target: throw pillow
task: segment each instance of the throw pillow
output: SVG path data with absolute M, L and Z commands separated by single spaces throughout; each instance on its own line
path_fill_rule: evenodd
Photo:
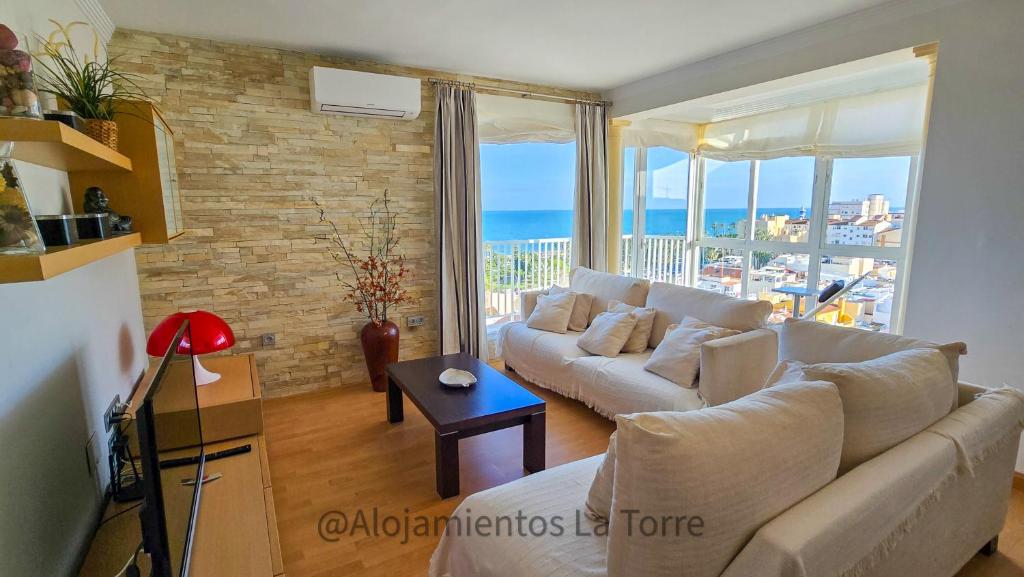
M 616 300 L 610 300 L 608 307 L 608 312 L 633 312 L 637 317 L 637 323 L 625 345 L 622 352 L 627 353 L 640 353 L 647 350 L 650 337 L 654 322 L 656 311 L 652 308 L 635 307 Z
M 616 458 L 616 433 L 613 432 L 610 437 L 608 449 L 591 485 L 586 502 L 586 516 L 592 520 L 604 523 L 608 522 L 611 509 Z
M 598 315 L 584 333 L 577 340 L 578 347 L 592 354 L 608 357 L 614 357 L 618 356 L 626 342 L 629 338 L 637 322 L 637 317 L 631 313 L 617 313 L 605 312 Z
M 843 402 L 845 428 L 840 475 L 915 435 L 950 413 L 955 389 L 946 356 L 934 349 L 912 349 L 898 352 L 860 363 L 825 363 L 809 365 L 802 369 L 805 379 L 827 381 L 836 384 Z
M 576 296 L 576 293 L 566 293 L 558 295 L 538 295 L 537 304 L 527 321 L 527 326 L 534 329 L 558 333 L 566 333 Z
M 607 549 L 608 576 L 680 577 L 718 577 L 762 525 L 835 480 L 843 442 L 843 406 L 834 384 L 803 382 L 766 389 L 725 404 L 696 411 L 642 413 L 618 416 L 614 483 Z
M 680 325 L 669 325 L 665 337 L 642 368 L 663 377 L 682 387 L 689 388 L 695 387 L 700 365 L 700 346 L 705 342 L 737 334 L 741 332 L 739 331 L 717 327 L 691 317 L 686 317 Z
M 593 301 L 593 295 L 571 291 L 569 288 L 562 287 L 554 285 L 548 290 L 548 294 L 553 295 L 562 294 L 571 292 L 576 295 L 576 299 L 574 303 L 568 326 L 568 330 L 582 332 L 586 330 L 589 322 L 589 317 Z

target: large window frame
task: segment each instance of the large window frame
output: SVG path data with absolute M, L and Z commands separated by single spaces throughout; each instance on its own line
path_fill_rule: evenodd
M 902 238 L 899 247 L 827 244 L 828 210 L 831 193 L 835 156 L 815 155 L 813 188 L 807 240 L 803 242 L 755 240 L 758 187 L 761 160 L 751 160 L 747 205 L 747 224 L 742 238 L 706 236 L 704 227 L 706 174 L 707 158 L 699 154 L 691 154 L 687 197 L 686 264 L 683 285 L 696 286 L 699 279 L 702 248 L 715 248 L 741 252 L 743 263 L 740 294 L 746 296 L 750 285 L 752 253 L 756 251 L 808 255 L 807 287 L 816 288 L 820 279 L 822 257 L 862 257 L 893 262 L 897 269 L 888 331 L 894 334 L 902 334 L 906 306 L 904 301 L 909 281 L 918 208 L 920 183 L 920 154 L 909 155 L 910 159 Z M 633 196 L 633 235 L 632 274 L 642 273 L 643 246 L 646 173 L 646 147 L 637 147 L 632 191 L 622 191 Z

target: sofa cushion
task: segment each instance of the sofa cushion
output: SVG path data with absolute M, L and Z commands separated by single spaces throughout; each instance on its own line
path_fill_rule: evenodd
M 845 423 L 842 460 L 840 466 L 840 475 L 882 453 L 923 430 L 950 413 L 956 390 L 946 359 L 940 352 L 933 349 L 913 349 L 894 353 L 859 363 L 823 363 L 804 366 L 802 370 L 805 379 L 826 381 L 836 384 L 842 399 Z
M 604 416 L 612 418 L 616 415 L 649 411 L 686 411 L 700 409 L 705 405 L 697 390 L 683 388 L 657 375 L 643 370 L 643 366 L 653 352 L 649 350 L 639 354 L 622 354 L 615 358 L 592 356 L 575 360 L 571 368 L 574 382 L 578 390 L 578 399 Z
M 539 295 L 536 306 L 525 323 L 529 328 L 558 333 L 563 333 L 567 331 L 576 296 L 572 291 L 555 295 Z
M 591 323 L 598 314 L 607 311 L 609 300 L 617 300 L 633 306 L 643 306 L 646 301 L 650 284 L 648 280 L 595 271 L 584 267 L 578 267 L 573 272 L 569 288 L 575 292 L 589 294 L 594 296 L 589 318 Z
M 623 303 L 617 300 L 610 300 L 609 305 L 608 312 L 632 312 L 637 318 L 637 323 L 630 336 L 623 348 L 622 352 L 627 353 L 639 353 L 647 350 L 656 311 L 653 309 L 642 307 L 637 307 Z
M 834 480 L 842 450 L 843 422 L 842 404 L 836 387 L 826 382 L 785 384 L 723 405 L 685 413 L 649 413 L 617 416 L 616 461 L 608 543 L 608 577 L 633 576 L 658 577 L 667 576 L 717 577 L 762 525 Z
M 570 369 L 572 364 L 578 359 L 589 356 L 587 352 L 579 348 L 576 343 L 580 333 L 570 331 L 564 334 L 552 333 L 529 328 L 522 322 L 515 322 L 504 325 L 499 334 L 501 355 L 507 365 L 531 382 L 573 398 L 577 398 L 578 390 L 574 376 Z
M 592 520 L 607 523 L 610 515 L 616 459 L 615 455 L 616 433 L 613 432 L 609 440 L 608 448 L 591 484 L 585 504 L 587 517 Z
M 689 388 L 696 387 L 701 355 L 701 347 L 703 343 L 741 333 L 739 331 L 717 327 L 691 317 L 685 317 L 680 325 L 670 325 L 665 337 L 652 354 L 643 369 L 661 376 L 680 386 Z
M 798 382 L 803 380 L 803 368 L 808 365 L 802 361 L 794 360 L 783 360 L 778 362 L 772 372 L 768 377 L 763 388 L 768 388 L 779 384 L 783 384 L 791 382 Z
M 651 285 L 647 298 L 646 306 L 657 310 L 649 345 L 655 349 L 664 337 L 667 327 L 671 324 L 679 323 L 686 316 L 698 318 L 714 325 L 744 332 L 765 326 L 766 319 L 772 311 L 772 305 L 765 301 L 750 301 L 736 298 L 709 291 L 688 287 L 656 282 Z
M 579 338 L 577 344 L 582 349 L 594 354 L 609 357 L 617 357 L 622 351 L 624 346 L 630 337 L 637 323 L 637 316 L 630 312 L 603 312 L 596 317 L 588 328 Z
M 593 295 L 582 293 L 574 293 L 576 296 L 568 325 L 568 330 L 577 331 L 581 332 L 586 330 L 589 323 L 589 317 L 593 302 Z M 554 295 L 572 292 L 569 288 L 553 285 L 547 292 L 547 294 Z

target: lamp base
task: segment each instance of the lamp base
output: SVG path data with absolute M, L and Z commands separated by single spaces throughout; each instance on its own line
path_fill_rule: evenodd
M 193 355 L 194 372 L 195 380 L 197 386 L 207 385 L 218 381 L 222 376 L 218 373 L 211 372 L 200 363 L 199 355 Z

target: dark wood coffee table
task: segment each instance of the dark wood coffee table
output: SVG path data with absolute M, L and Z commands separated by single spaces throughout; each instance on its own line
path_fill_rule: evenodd
M 435 428 L 436 488 L 442 499 L 459 494 L 459 464 L 458 441 L 465 438 L 523 424 L 523 466 L 529 473 L 545 469 L 545 401 L 474 357 L 463 353 L 395 363 L 387 366 L 388 378 L 387 399 L 388 421 L 396 424 L 404 420 L 403 391 Z M 449 368 L 463 369 L 474 374 L 479 382 L 467 388 L 449 388 L 437 380 L 441 372 Z

